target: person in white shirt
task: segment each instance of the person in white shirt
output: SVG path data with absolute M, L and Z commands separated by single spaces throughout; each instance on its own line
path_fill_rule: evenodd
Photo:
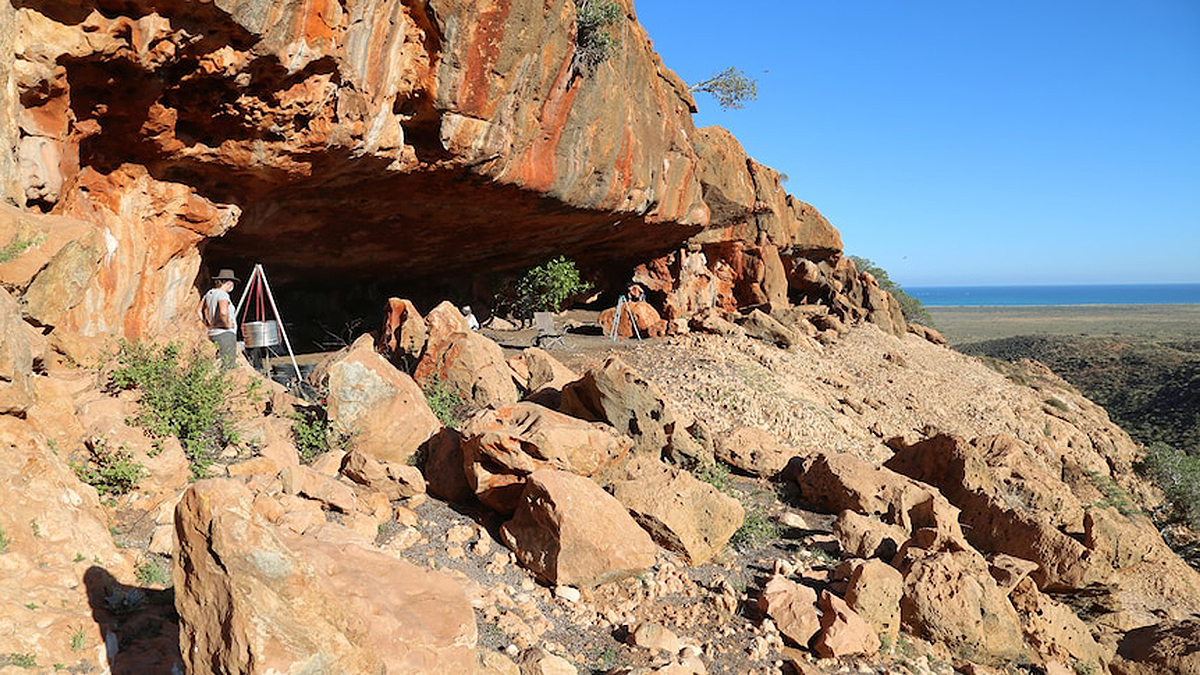
M 471 308 L 469 305 L 463 307 L 462 310 L 467 322 L 468 327 L 473 331 L 478 331 L 481 325 L 473 313 Z
M 225 268 L 212 278 L 214 286 L 202 297 L 198 310 L 202 321 L 208 329 L 208 336 L 218 347 L 223 367 L 227 370 L 235 365 L 237 351 L 236 310 L 229 295 L 236 283 L 240 282 L 231 269 Z

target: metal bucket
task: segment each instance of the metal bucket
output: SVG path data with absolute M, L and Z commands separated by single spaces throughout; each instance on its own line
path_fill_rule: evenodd
M 251 322 L 243 324 L 242 331 L 246 348 L 268 347 L 278 345 L 280 341 L 278 326 L 275 320 Z

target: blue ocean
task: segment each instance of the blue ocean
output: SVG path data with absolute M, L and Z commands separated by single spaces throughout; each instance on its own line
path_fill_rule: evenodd
M 1048 306 L 1110 304 L 1200 304 L 1200 284 L 1150 284 L 1146 285 L 1046 285 L 988 286 L 904 287 L 905 291 L 928 306 Z

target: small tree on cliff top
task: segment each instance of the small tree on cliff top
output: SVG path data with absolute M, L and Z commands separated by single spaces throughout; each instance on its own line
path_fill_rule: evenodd
M 705 81 L 689 86 L 690 92 L 707 92 L 716 97 L 719 105 L 725 109 L 744 107 L 744 102 L 757 100 L 757 82 L 743 71 L 734 67 L 730 67 Z

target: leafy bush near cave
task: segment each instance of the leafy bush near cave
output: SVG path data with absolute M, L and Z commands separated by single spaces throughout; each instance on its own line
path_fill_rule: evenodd
M 921 301 L 905 292 L 899 285 L 890 279 L 886 271 L 868 259 L 856 256 L 850 256 L 859 272 L 866 272 L 872 275 L 882 289 L 890 293 L 898 302 L 903 315 L 906 321 L 932 327 L 934 326 L 932 317 Z
M 126 447 L 112 448 L 104 441 L 96 441 L 89 446 L 90 456 L 86 462 L 71 464 L 72 468 L 81 481 L 94 487 L 100 495 L 121 496 L 131 491 L 148 473 L 142 465 L 135 461 Z
M 502 289 L 495 297 L 496 313 L 507 312 L 520 319 L 530 319 L 535 312 L 549 311 L 560 312 L 566 301 L 573 296 L 586 292 L 591 289 L 591 284 L 583 280 L 575 263 L 564 256 L 558 256 L 548 261 L 526 270 L 515 284 Z
M 206 476 L 208 467 L 226 445 L 236 442 L 231 401 L 236 389 L 232 378 L 220 368 L 212 353 L 205 354 L 198 350 L 185 355 L 179 345 L 175 343 L 159 346 L 121 341 L 116 357 L 117 364 L 110 374 L 110 385 L 118 389 L 137 389 L 141 394 L 140 411 L 133 421 L 144 428 L 155 438 L 176 437 L 181 443 L 196 477 Z

